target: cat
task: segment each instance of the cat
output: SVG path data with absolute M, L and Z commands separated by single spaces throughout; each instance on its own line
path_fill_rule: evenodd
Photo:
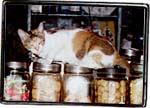
M 77 65 L 94 69 L 106 68 L 111 67 L 118 65 L 126 69 L 126 73 L 130 76 L 130 66 L 125 59 L 122 58 L 117 51 L 113 45 L 107 40 L 98 36 L 92 32 L 84 29 L 78 28 L 74 29 L 70 29 L 50 30 L 44 30 L 44 26 L 42 21 L 37 28 L 28 32 L 25 31 L 19 28 L 18 30 L 18 34 L 25 48 L 30 51 L 34 54 L 39 56 L 42 59 L 38 59 L 38 62 L 45 63 L 51 63 L 54 61 L 61 61 L 65 63 L 69 63 L 75 65 Z

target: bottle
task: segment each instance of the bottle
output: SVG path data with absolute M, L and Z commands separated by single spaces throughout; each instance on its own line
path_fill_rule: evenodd
M 31 95 L 32 93 L 31 99 L 32 97 L 32 101 L 43 102 L 60 102 L 61 85 L 61 79 L 60 72 L 61 66 L 58 64 L 54 63 L 50 64 L 46 64 L 34 63 L 33 65 L 32 82 L 32 91 Z
M 62 98 L 63 102 L 67 102 L 82 103 L 92 103 L 93 97 L 93 90 L 92 92 L 93 86 L 93 77 L 92 70 L 88 68 L 76 66 L 74 65 L 66 64 L 64 68 L 63 85 L 63 91 Z
M 96 73 L 94 84 L 94 88 L 95 92 L 94 95 L 95 99 L 95 103 L 110 104 L 125 104 L 129 102 L 127 102 L 128 94 L 128 81 L 126 75 L 126 70 L 122 68 L 105 68 L 101 69 L 95 70 L 95 75 Z
M 28 71 L 28 67 L 27 63 L 23 62 L 11 61 L 7 63 L 6 64 L 6 70 L 10 71 L 9 72 L 9 76 L 8 74 L 4 79 L 4 100 L 9 101 L 29 101 L 30 87 L 30 76 Z

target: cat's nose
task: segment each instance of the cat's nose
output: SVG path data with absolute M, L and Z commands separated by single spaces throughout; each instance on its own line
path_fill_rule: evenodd
M 36 45 L 35 50 L 38 51 L 39 47 L 37 46 Z
M 33 47 L 35 48 L 34 49 L 37 51 L 39 50 L 39 46 L 37 45 Z

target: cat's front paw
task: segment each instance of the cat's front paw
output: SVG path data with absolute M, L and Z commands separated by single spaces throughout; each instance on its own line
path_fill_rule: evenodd
M 51 64 L 52 62 L 52 60 L 40 59 L 39 59 L 36 61 L 42 64 Z

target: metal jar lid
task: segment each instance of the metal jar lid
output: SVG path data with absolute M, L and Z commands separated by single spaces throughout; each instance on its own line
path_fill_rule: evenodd
M 28 67 L 27 63 L 25 62 L 11 61 L 9 62 L 7 62 L 6 65 L 8 68 L 13 69 L 27 69 Z
M 126 74 L 126 69 L 122 68 L 104 68 L 96 70 L 96 73 L 97 77 L 109 78 L 114 79 L 125 79 L 127 75 Z
M 65 73 L 69 73 L 80 74 L 92 74 L 92 69 L 84 67 L 81 67 L 77 65 L 65 64 L 64 71 Z
M 142 78 L 143 77 L 143 73 L 138 71 L 131 71 L 131 74 L 130 79 Z
M 121 54 L 126 56 L 131 57 L 137 56 L 138 50 L 134 49 L 121 49 Z
M 46 64 L 38 63 L 37 62 L 33 64 L 33 71 L 35 71 L 42 72 L 40 71 L 46 72 L 50 72 L 59 73 L 61 70 L 61 65 L 59 64 L 54 63 L 50 64 Z
M 143 64 L 139 62 L 139 63 L 134 62 L 132 63 L 131 64 L 131 70 L 141 72 L 141 74 L 144 70 L 143 67 L 144 69 L 144 64 Z

